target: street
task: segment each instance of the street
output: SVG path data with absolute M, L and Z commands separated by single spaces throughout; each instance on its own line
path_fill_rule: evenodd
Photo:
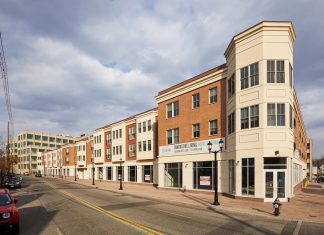
M 21 234 L 320 234 L 324 228 L 324 224 L 307 222 L 287 221 L 281 219 L 226 212 L 214 210 L 202 210 L 190 207 L 178 206 L 164 202 L 126 195 L 126 194 L 107 191 L 73 183 L 57 179 L 45 178 L 25 177 L 22 189 L 12 190 L 13 195 L 19 199 L 18 205 L 20 216 L 20 228 Z M 160 193 L 165 193 L 167 198 L 167 190 Z

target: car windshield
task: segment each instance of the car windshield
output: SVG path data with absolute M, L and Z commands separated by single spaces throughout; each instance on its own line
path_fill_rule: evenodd
M 11 199 L 9 195 L 7 194 L 0 194 L 0 206 L 3 206 L 11 204 Z

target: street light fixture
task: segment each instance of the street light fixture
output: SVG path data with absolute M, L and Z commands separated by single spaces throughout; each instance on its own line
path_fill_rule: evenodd
M 52 155 L 52 172 L 54 178 L 54 167 L 53 156 L 53 152 Z
M 77 157 L 75 155 L 75 162 L 74 160 L 75 164 L 75 181 L 77 181 L 76 172 L 77 174 L 77 168 L 76 170 L 77 162 Z
M 94 159 L 94 157 L 92 157 L 92 185 L 95 185 L 94 179 L 95 175 Z
M 217 206 L 221 204 L 219 203 L 218 198 L 218 169 L 217 154 L 218 152 L 222 152 L 223 147 L 224 143 L 222 139 L 220 139 L 219 144 L 219 146 L 220 150 L 216 151 L 212 151 L 212 143 L 209 141 L 207 145 L 208 145 L 208 149 L 209 153 L 214 153 L 214 168 L 215 166 L 214 175 L 214 187 L 215 191 L 214 196 L 214 200 L 213 205 Z
M 123 190 L 122 181 L 122 171 L 123 173 L 122 168 L 122 158 L 118 159 L 120 160 L 120 169 L 121 173 L 119 174 L 120 186 L 119 190 Z

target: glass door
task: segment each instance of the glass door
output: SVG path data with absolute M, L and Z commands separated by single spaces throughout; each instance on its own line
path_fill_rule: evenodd
M 285 172 L 283 171 L 279 171 L 275 172 L 277 173 L 276 181 L 277 185 L 276 183 L 277 191 L 276 189 L 277 193 L 277 197 L 280 198 L 286 198 L 285 185 L 286 185 L 285 182 Z
M 269 199 L 268 198 L 272 200 L 274 196 L 274 172 L 270 171 L 269 172 L 265 172 L 265 198 Z
M 265 196 L 264 201 L 267 202 L 273 202 L 277 197 L 282 201 L 287 201 L 286 192 L 286 171 L 284 170 L 265 170 L 264 180 L 265 184 Z

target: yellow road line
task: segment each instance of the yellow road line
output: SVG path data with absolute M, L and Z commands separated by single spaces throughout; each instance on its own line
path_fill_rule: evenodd
M 52 183 L 46 182 L 50 187 L 57 190 L 63 194 L 70 197 L 88 207 L 98 211 L 110 217 L 130 226 L 142 232 L 147 233 L 153 235 L 163 235 L 163 233 L 161 233 L 145 226 L 137 223 L 133 221 L 127 219 L 123 217 L 104 209 L 92 203 L 73 194 L 61 189 L 56 189 Z

